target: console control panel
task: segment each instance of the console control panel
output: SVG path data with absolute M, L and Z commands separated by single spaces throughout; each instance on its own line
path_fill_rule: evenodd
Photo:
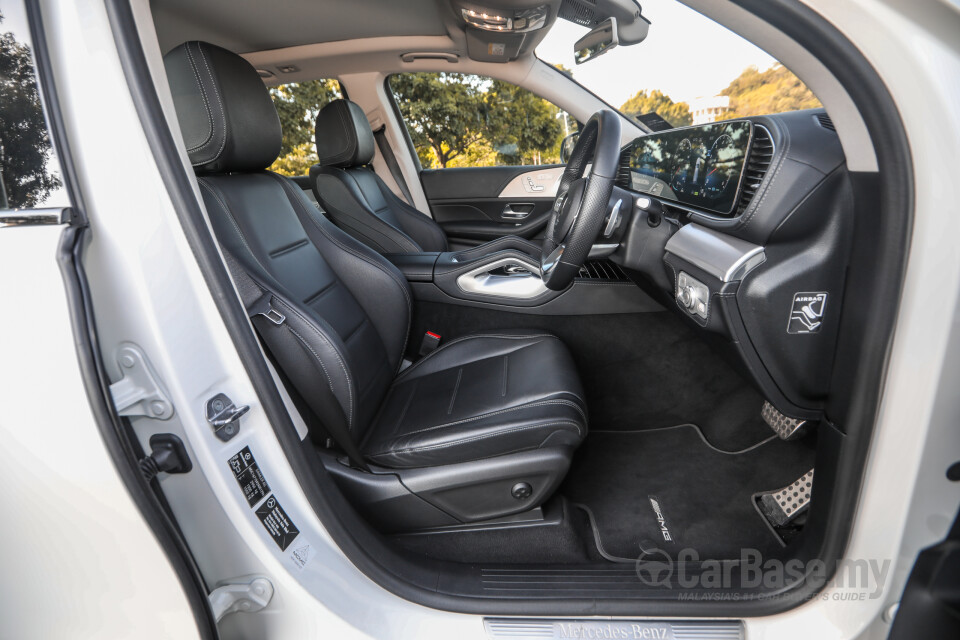
M 685 272 L 681 271 L 678 276 L 675 296 L 679 305 L 690 314 L 706 319 L 708 313 L 710 292 L 707 286 Z

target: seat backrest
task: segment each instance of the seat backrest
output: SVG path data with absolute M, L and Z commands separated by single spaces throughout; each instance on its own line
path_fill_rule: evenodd
M 407 253 L 447 251 L 447 239 L 442 229 L 430 218 L 398 198 L 368 166 L 374 156 L 375 140 L 368 121 L 361 108 L 350 100 L 340 99 L 327 104 L 317 115 L 315 135 L 319 164 L 311 168 L 310 175 L 316 199 L 337 225 L 380 253 Z
M 215 234 L 222 247 L 263 291 L 271 295 L 276 310 L 287 317 L 285 337 L 294 348 L 290 353 L 273 354 L 281 368 L 308 405 L 316 401 L 315 384 L 329 385 L 355 438 L 361 439 L 399 368 L 409 328 L 412 299 L 405 279 L 393 265 L 328 221 L 291 180 L 263 169 L 274 162 L 280 150 L 281 133 L 279 120 L 267 90 L 253 67 L 238 55 L 205 42 L 187 42 L 167 54 L 164 60 L 185 142 Z M 325 413 L 310 405 L 319 416 Z

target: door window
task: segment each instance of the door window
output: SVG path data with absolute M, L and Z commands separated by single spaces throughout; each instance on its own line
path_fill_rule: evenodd
M 0 209 L 21 209 L 70 206 L 63 185 L 61 166 L 55 152 L 45 117 L 36 71 L 27 19 L 22 2 L 7 2 L 0 11 Z
M 423 168 L 476 167 L 511 165 L 560 164 L 560 149 L 563 138 L 576 129 L 576 123 L 565 112 L 546 100 L 524 89 L 503 81 L 481 76 L 455 73 L 404 73 L 390 76 L 388 83 Z
M 308 175 L 310 167 L 318 162 L 314 138 L 315 121 L 319 111 L 331 101 L 344 97 L 342 89 L 338 81 L 334 79 L 319 79 L 305 82 L 285 84 L 270 88 L 270 94 L 279 115 L 283 135 L 280 156 L 269 169 L 280 174 L 291 176 Z

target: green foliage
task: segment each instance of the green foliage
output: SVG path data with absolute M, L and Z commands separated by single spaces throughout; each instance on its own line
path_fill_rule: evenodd
M 0 169 L 6 194 L 5 208 L 29 208 L 40 204 L 51 192 L 62 185 L 59 175 L 48 171 L 47 165 L 52 153 L 51 143 L 45 121 L 30 50 L 28 46 L 17 41 L 12 31 L 0 34 Z M 4 19 L 0 12 L 0 23 Z
M 720 94 L 730 96 L 730 112 L 724 115 L 724 119 L 728 119 L 821 107 L 822 105 L 810 89 L 783 65 L 777 64 L 762 72 L 755 67 L 748 67 Z
M 314 129 L 316 117 L 322 107 L 333 100 L 342 97 L 339 83 L 335 80 L 316 80 L 276 86 L 270 89 L 270 95 L 277 109 L 283 134 L 280 156 L 269 169 L 285 175 L 307 175 L 310 167 L 318 161 L 314 143 Z
M 692 124 L 692 118 L 688 104 L 684 102 L 676 103 L 668 96 L 655 89 L 651 91 L 641 90 L 620 106 L 620 111 L 629 117 L 635 117 L 649 113 L 655 112 L 667 121 L 675 128 Z
M 557 117 L 558 109 L 546 101 L 525 90 L 508 83 L 470 75 L 443 73 L 409 73 L 391 76 L 390 84 L 422 165 L 426 167 L 477 166 L 536 164 L 559 161 L 559 144 L 562 137 L 562 126 Z

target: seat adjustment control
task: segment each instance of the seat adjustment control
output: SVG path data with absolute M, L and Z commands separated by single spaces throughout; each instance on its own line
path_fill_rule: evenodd
M 524 482 L 518 482 L 511 488 L 511 495 L 518 500 L 523 500 L 529 498 L 533 492 L 532 486 L 528 483 Z

